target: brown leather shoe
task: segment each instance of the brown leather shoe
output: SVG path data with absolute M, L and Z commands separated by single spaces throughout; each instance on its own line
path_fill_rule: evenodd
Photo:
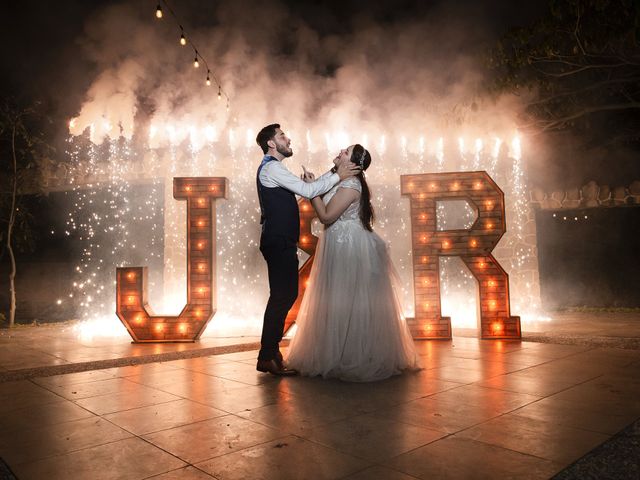
M 278 359 L 274 359 L 270 360 L 258 360 L 257 364 L 256 369 L 261 372 L 267 372 L 279 376 L 294 376 L 298 374 L 296 370 L 287 368 L 281 363 L 276 360 Z

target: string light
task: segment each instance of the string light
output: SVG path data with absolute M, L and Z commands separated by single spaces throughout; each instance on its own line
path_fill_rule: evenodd
M 230 107 L 230 101 L 229 97 L 222 89 L 221 84 L 211 70 L 207 61 L 200 53 L 190 37 L 189 38 L 189 42 L 194 50 L 194 57 L 193 64 L 194 68 L 199 68 L 201 63 L 203 64 L 207 71 L 207 75 L 205 83 L 209 87 L 214 81 L 218 87 L 218 99 L 221 100 L 223 95 L 226 99 L 226 110 L 229 111 Z M 180 38 L 179 42 L 181 46 L 187 46 L 187 36 L 182 25 L 178 20 L 177 16 L 167 1 L 168 0 L 162 0 L 157 4 L 156 13 L 156 18 L 163 18 L 163 12 L 161 4 L 165 4 L 164 5 L 175 21 L 180 31 Z

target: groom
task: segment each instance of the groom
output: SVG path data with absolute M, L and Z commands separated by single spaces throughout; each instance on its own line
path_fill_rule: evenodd
M 272 124 L 265 127 L 258 133 L 256 141 L 265 155 L 257 171 L 257 188 L 261 211 L 261 219 L 262 231 L 260 241 L 260 250 L 267 263 L 270 293 L 264 316 L 260 350 L 256 370 L 282 376 L 296 375 L 297 371 L 288 368 L 284 365 L 282 355 L 279 351 L 279 343 L 283 337 L 285 320 L 288 312 L 295 302 L 298 294 L 298 268 L 297 245 L 299 234 L 299 213 L 296 194 L 306 198 L 311 198 L 324 194 L 340 181 L 358 173 L 360 168 L 350 162 L 339 167 L 336 173 L 329 175 L 324 175 L 314 182 L 307 183 L 289 171 L 282 163 L 283 159 L 292 156 L 291 141 L 281 129 L 279 124 Z

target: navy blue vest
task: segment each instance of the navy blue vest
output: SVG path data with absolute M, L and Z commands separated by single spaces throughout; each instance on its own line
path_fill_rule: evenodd
M 270 161 L 279 161 L 271 156 L 265 156 L 257 172 L 257 188 L 261 211 L 262 237 L 276 236 L 280 236 L 296 242 L 299 240 L 300 224 L 298 204 L 294 193 L 282 187 L 266 187 L 261 184 L 259 177 L 262 168 Z

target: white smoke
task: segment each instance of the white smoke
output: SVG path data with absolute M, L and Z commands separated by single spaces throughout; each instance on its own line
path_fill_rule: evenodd
M 470 20 L 459 20 L 444 26 L 429 16 L 390 24 L 378 24 L 366 16 L 342 20 L 353 26 L 347 33 L 326 35 L 315 30 L 300 17 L 292 14 L 286 4 L 276 1 L 219 1 L 209 28 L 186 28 L 230 100 L 230 110 L 226 110 L 226 98 L 218 101 L 216 85 L 205 86 L 206 68 L 193 68 L 193 52 L 190 45 L 183 47 L 178 44 L 179 30 L 171 17 L 155 20 L 147 2 L 133 2 L 108 7 L 88 23 L 83 43 L 85 52 L 96 65 L 98 73 L 70 133 L 77 134 L 93 125 L 95 142 L 105 137 L 132 136 L 135 129 L 157 125 L 162 131 L 166 125 L 183 126 L 173 139 L 178 142 L 188 135 L 188 126 L 199 128 L 212 127 L 218 132 L 235 127 L 256 129 L 276 121 L 297 132 L 349 131 L 357 136 L 415 136 L 427 134 L 436 137 L 451 133 L 471 137 L 512 136 L 519 107 L 513 98 L 484 96 L 483 57 L 463 52 L 470 35 L 478 36 L 478 26 L 470 27 Z M 195 17 L 191 4 L 175 3 L 176 13 L 188 18 Z M 137 115 L 142 101 L 147 111 L 143 122 Z

